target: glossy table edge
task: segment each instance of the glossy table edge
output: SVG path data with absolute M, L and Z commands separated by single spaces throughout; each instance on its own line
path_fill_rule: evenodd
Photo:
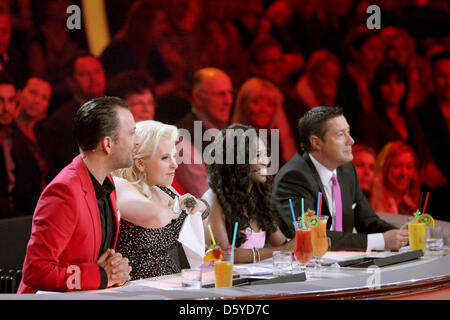
M 448 288 L 450 289 L 450 275 L 447 276 L 396 283 L 381 285 L 377 288 L 370 287 L 363 287 L 347 289 L 342 289 L 328 290 L 291 294 L 282 294 L 258 295 L 234 297 L 221 297 L 220 300 L 298 300 L 302 299 L 309 300 L 348 300 L 371 299 L 381 299 L 392 298 L 414 294 L 427 293 L 431 291 L 440 290 Z M 450 299 L 450 292 L 447 298 Z M 219 298 L 212 298 L 213 301 Z

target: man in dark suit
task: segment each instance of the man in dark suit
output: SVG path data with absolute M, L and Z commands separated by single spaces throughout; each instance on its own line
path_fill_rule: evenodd
M 304 208 L 317 208 L 318 191 L 322 193 L 323 197 L 321 214 L 329 216 L 327 228 L 327 234 L 331 241 L 331 250 L 396 250 L 408 243 L 408 232 L 403 228 L 399 230 L 390 224 L 380 219 L 374 212 L 360 188 L 356 171 L 352 161 L 353 157 L 351 147 L 354 141 L 350 135 L 350 128 L 340 107 L 316 107 L 307 112 L 299 121 L 299 134 L 302 148 L 304 152 L 299 151 L 279 172 L 275 178 L 273 192 L 281 221 L 280 229 L 287 237 L 292 238 L 295 234 L 289 202 L 292 198 L 296 215 L 301 215 L 300 204 L 304 197 Z M 340 188 L 341 202 L 336 189 L 336 185 Z M 358 233 L 352 233 L 355 227 Z

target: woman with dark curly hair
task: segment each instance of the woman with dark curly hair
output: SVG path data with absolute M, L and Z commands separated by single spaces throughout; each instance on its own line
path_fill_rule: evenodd
M 236 240 L 236 249 L 234 255 L 234 263 L 247 263 L 256 262 L 271 257 L 274 250 L 292 250 L 295 241 L 287 239 L 278 228 L 277 217 L 272 201 L 271 184 L 267 175 L 269 160 L 265 143 L 261 136 L 259 131 L 252 127 L 239 124 L 234 124 L 221 131 L 222 135 L 216 138 L 209 148 L 210 154 L 214 159 L 211 164 L 207 164 L 210 188 L 202 197 L 209 202 L 211 209 L 210 222 L 217 243 L 224 249 L 228 248 L 232 240 L 235 222 L 239 222 L 239 230 Z M 223 255 L 227 259 L 227 251 Z M 265 246 L 270 243 L 270 247 Z

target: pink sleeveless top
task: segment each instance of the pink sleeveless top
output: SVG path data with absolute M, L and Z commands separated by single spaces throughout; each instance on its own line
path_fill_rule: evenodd
M 240 231 L 246 235 L 247 239 L 239 248 L 247 249 L 258 248 L 263 248 L 265 245 L 266 237 L 266 233 L 265 231 L 257 232 L 252 231 L 249 227 L 244 231 Z

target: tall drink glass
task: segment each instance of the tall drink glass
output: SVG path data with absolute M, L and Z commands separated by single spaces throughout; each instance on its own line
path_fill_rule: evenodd
M 413 251 L 421 249 L 425 254 L 426 246 L 426 224 L 424 223 L 410 222 L 408 224 L 408 230 L 409 240 L 410 250 Z
M 227 261 L 215 261 L 214 263 L 215 285 L 216 288 L 225 287 L 232 287 L 232 281 L 233 263 L 231 263 Z
M 329 238 L 327 238 L 327 232 L 326 234 L 327 226 L 328 216 L 321 216 L 319 225 L 315 228 L 311 228 L 311 238 L 313 251 L 313 255 L 315 259 L 315 268 L 320 270 L 321 262 L 321 257 L 328 251 L 329 245 Z
M 301 271 L 306 271 L 306 265 L 312 257 L 313 253 L 311 238 L 311 229 L 306 222 L 304 228 L 302 228 L 302 223 L 300 222 L 296 231 L 296 238 L 293 251 L 296 260 L 300 263 L 300 267 Z

